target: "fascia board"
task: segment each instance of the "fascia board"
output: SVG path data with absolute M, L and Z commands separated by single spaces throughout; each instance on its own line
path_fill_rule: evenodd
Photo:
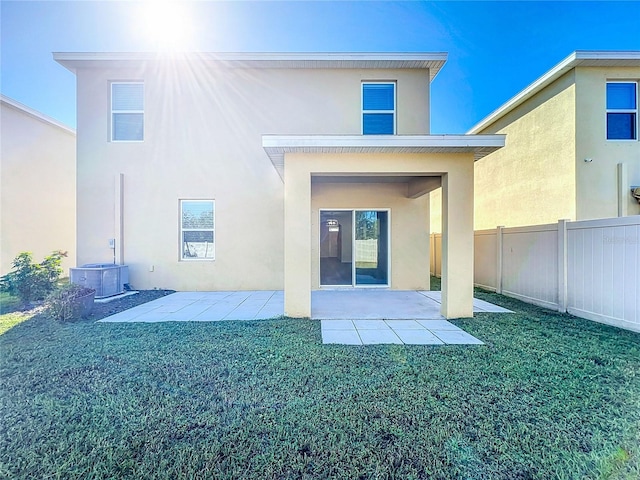
M 369 68 L 390 69 L 394 68 L 421 69 L 429 69 L 431 81 L 435 77 L 447 60 L 448 56 L 445 52 L 423 53 L 353 53 L 252 53 L 248 52 L 238 53 L 183 52 L 163 53 L 142 52 L 138 53 L 118 52 L 53 52 L 53 59 L 74 73 L 79 68 L 108 65 L 123 66 L 136 66 L 143 62 L 171 60 L 201 61 L 232 68 Z
M 327 136 L 319 135 L 310 135 L 306 136 L 296 135 L 289 136 L 277 135 L 263 135 L 263 148 L 351 148 L 355 149 L 364 148 L 379 148 L 383 151 L 393 149 L 432 148 L 458 148 L 481 147 L 503 147 L 505 143 L 505 135 L 395 135 L 391 136 L 365 135 L 331 135 Z

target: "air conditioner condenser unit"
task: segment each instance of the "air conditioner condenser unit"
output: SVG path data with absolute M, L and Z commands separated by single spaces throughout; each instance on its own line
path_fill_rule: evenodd
M 96 290 L 95 298 L 103 298 L 119 294 L 125 292 L 125 284 L 129 283 L 128 265 L 100 264 L 86 264 L 80 267 L 70 268 L 70 283 L 79 284 Z

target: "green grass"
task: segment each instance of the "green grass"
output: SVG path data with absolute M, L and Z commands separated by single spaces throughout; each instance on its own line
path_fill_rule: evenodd
M 484 314 L 454 322 L 487 343 L 483 346 L 355 346 L 321 345 L 320 322 L 290 319 L 244 322 L 131 324 L 72 323 L 60 325 L 38 315 L 0 334 L 0 357 L 2 422 L 0 426 L 0 478 L 137 478 L 379 479 L 640 479 L 640 335 L 541 309 L 493 294 L 477 291 L 477 295 L 516 311 L 512 314 Z
M 25 312 L 19 311 L 21 304 L 19 299 L 4 292 L 0 292 L 0 335 L 4 334 L 8 330 L 22 322 L 27 320 L 33 316 L 33 312 Z
M 17 325 L 31 318 L 32 314 L 29 312 L 9 312 L 11 313 L 0 314 L 0 335 L 4 334 L 7 331 Z
M 20 308 L 21 304 L 20 300 L 16 297 L 9 294 L 5 292 L 0 292 L 0 314 L 17 311 Z

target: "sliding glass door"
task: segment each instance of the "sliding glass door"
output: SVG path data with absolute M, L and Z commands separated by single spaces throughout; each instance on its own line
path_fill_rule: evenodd
M 355 285 L 388 285 L 388 211 L 355 211 L 355 247 L 354 251 L 355 265 Z
M 322 210 L 320 214 L 320 286 L 387 286 L 389 282 L 389 212 L 382 210 Z

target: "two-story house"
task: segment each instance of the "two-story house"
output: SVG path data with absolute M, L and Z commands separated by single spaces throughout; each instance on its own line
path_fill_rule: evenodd
M 638 127 L 638 92 L 640 80 L 640 51 L 576 51 L 472 128 L 468 134 L 505 134 L 507 139 L 505 147 L 485 157 L 475 165 L 475 229 L 555 223 L 560 219 L 585 220 L 640 214 L 640 205 L 632 194 L 632 187 L 640 185 L 640 143 Z M 438 222 L 439 191 L 432 195 L 433 212 L 432 225 L 435 229 Z
M 351 288 L 429 289 L 429 192 L 442 185 L 444 234 L 442 314 L 448 318 L 472 315 L 473 257 L 473 162 L 504 145 L 503 135 L 430 135 L 430 84 L 446 61 L 446 54 L 301 53 L 183 54 L 165 55 L 137 53 L 55 53 L 54 59 L 77 75 L 77 212 L 78 264 L 112 261 L 129 265 L 130 281 L 137 289 L 158 287 L 182 290 L 284 290 L 286 315 L 310 317 L 312 289 Z

